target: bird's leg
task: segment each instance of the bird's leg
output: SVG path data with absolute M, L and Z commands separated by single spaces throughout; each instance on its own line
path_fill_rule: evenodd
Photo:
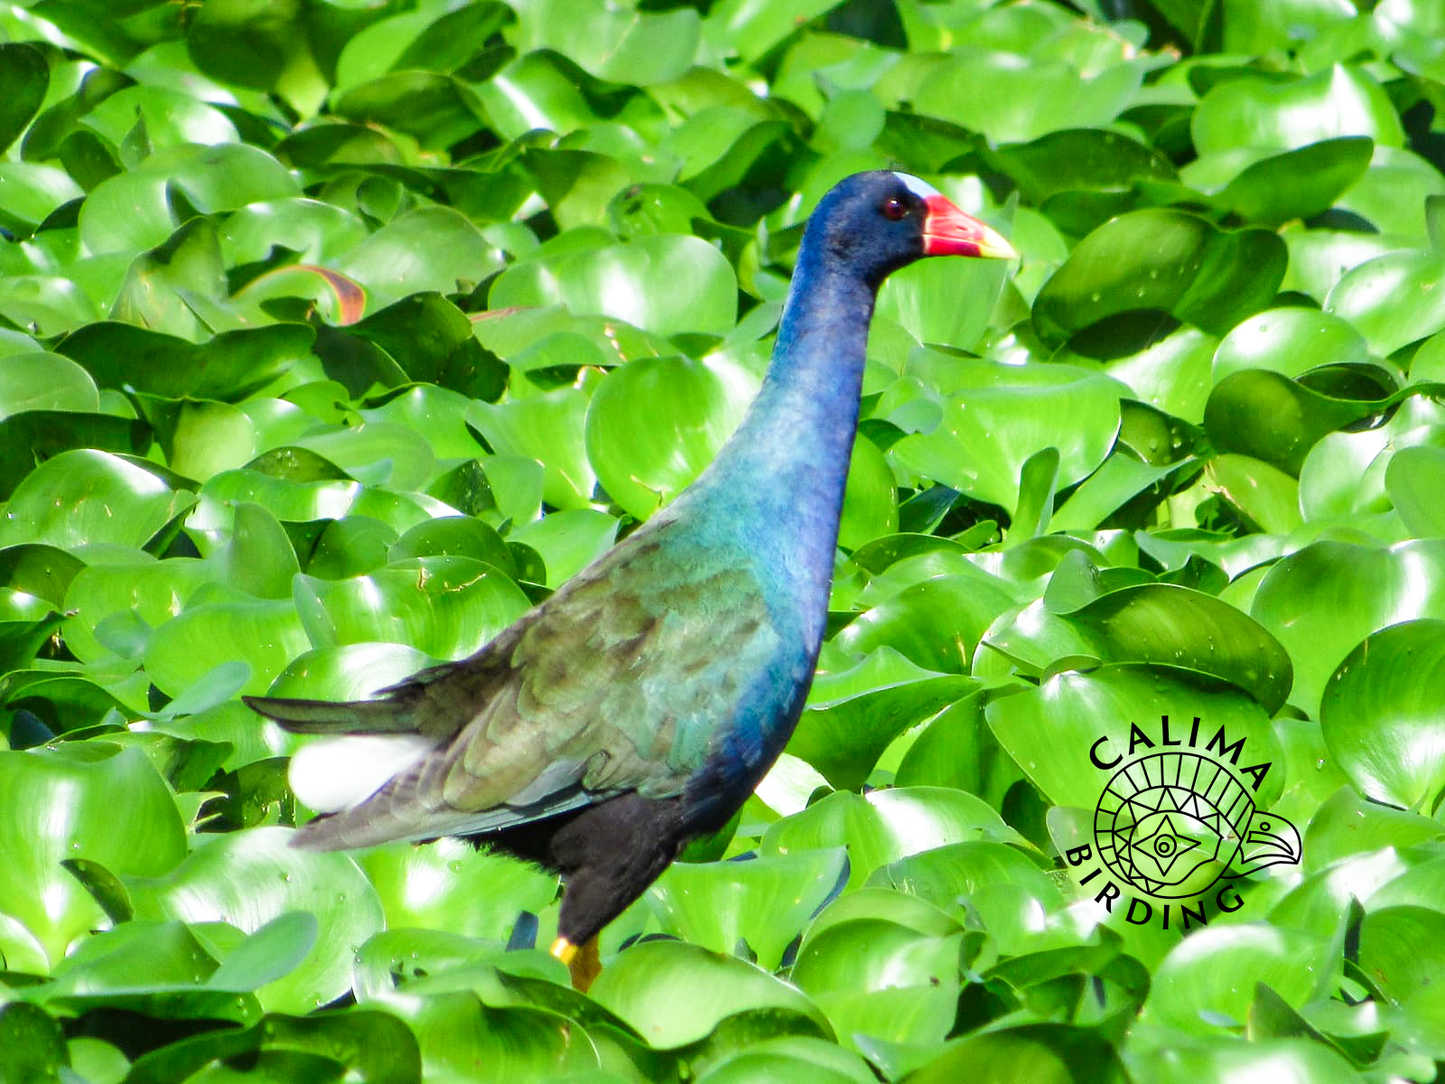
M 586 993 L 601 970 L 598 940 L 595 935 L 580 946 L 574 944 L 566 938 L 559 936 L 554 942 L 550 950 L 552 955 L 567 965 L 573 986 L 580 992 Z

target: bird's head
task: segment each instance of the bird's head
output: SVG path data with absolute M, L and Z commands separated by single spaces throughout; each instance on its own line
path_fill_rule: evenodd
M 940 192 L 915 176 L 891 170 L 879 170 L 855 174 L 841 181 L 823 197 L 809 222 L 809 234 L 817 228 L 825 232 L 821 251 L 858 269 L 869 284 L 876 287 L 889 273 L 921 257 L 949 255 L 1009 259 L 1018 255 L 1007 240 L 986 224 L 964 212 Z

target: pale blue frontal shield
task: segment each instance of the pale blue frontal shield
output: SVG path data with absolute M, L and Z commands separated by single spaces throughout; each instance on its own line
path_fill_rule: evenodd
M 937 189 L 917 177 L 906 173 L 895 171 L 895 175 L 904 186 L 912 193 L 921 199 L 925 200 L 933 196 L 942 195 Z

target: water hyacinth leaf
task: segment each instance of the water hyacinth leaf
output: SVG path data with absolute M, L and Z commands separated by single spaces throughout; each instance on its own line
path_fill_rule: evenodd
M 95 383 L 84 369 L 63 356 L 43 351 L 5 355 L 0 361 L 0 418 L 31 411 L 99 412 L 99 395 Z
M 357 643 L 310 650 L 297 655 L 276 678 L 268 691 L 269 695 L 285 697 L 336 700 L 362 699 L 383 688 L 401 681 L 418 670 L 441 661 L 408 646 L 388 643 Z
M 641 358 L 610 372 L 597 387 L 586 410 L 585 441 L 589 461 L 607 494 L 635 519 L 646 519 L 696 478 L 735 429 L 756 391 L 755 379 L 743 369 L 723 362 L 700 362 L 677 358 Z
M 334 269 L 366 288 L 372 307 L 382 308 L 408 295 L 429 290 L 444 294 L 465 290 L 502 266 L 501 255 L 469 220 L 451 208 L 437 206 L 414 209 L 397 216 L 339 258 Z
M 388 928 L 423 927 L 505 944 L 523 911 L 540 912 L 556 898 L 557 877 L 506 855 L 476 849 L 464 840 L 444 839 L 420 846 L 397 844 L 378 848 L 358 856 L 358 862 L 378 895 Z
M 1221 231 L 1201 218 L 1174 209 L 1154 208 L 1131 212 L 1108 221 L 1077 244 L 1064 264 L 1041 289 L 1034 305 L 1034 325 L 1046 340 L 1057 343 L 1107 318 L 1138 310 L 1161 310 L 1213 334 L 1223 335 L 1242 319 L 1266 307 L 1279 287 L 1287 264 L 1286 247 L 1275 234 L 1264 230 Z
M 162 1081 L 193 1080 L 207 1075 L 208 1066 L 246 1064 L 247 1074 L 260 1079 L 336 1079 L 348 1074 L 380 1084 L 416 1084 L 421 1078 L 421 1061 L 416 1039 L 403 1021 L 385 1012 L 352 1009 L 343 1012 L 311 1015 L 304 1017 L 269 1013 L 248 1027 L 208 1031 L 147 1051 L 138 1057 L 127 1078 L 139 1084 L 158 1084 Z
M 14 1000 L 0 1010 L 0 1071 L 7 1079 L 26 1080 L 60 1079 L 61 1073 L 70 1071 L 72 1060 L 61 1024 L 40 1007 L 27 1002 Z
M 94 303 L 72 279 L 52 275 L 18 274 L 0 280 L 0 314 L 13 324 L 43 335 L 53 335 L 76 329 L 98 318 L 99 313 Z
M 834 643 L 856 656 L 866 655 L 881 647 L 891 648 L 922 669 L 948 673 L 966 673 L 978 641 L 997 616 L 1012 605 L 1012 596 L 974 575 L 940 575 L 921 580 L 859 615 L 835 637 Z
M 1330 987 L 1338 969 L 1325 956 L 1328 947 L 1300 931 L 1258 924 L 1238 924 L 1197 930 L 1171 950 L 1157 968 L 1143 1015 L 1193 1035 L 1217 1037 L 1227 1021 L 1245 1022 L 1257 982 L 1263 982 L 1295 1009 Z
M 1197 423 L 1202 417 L 1210 386 L 1209 376 L 1210 358 L 1216 346 L 1215 338 L 1195 328 L 1184 326 L 1133 354 L 1110 360 L 1106 366 L 1107 374 L 1131 388 L 1139 401 L 1184 421 Z
M 891 276 L 880 293 L 877 308 L 878 315 L 895 321 L 919 342 L 948 344 L 956 347 L 973 348 L 984 331 L 1008 269 L 1001 261 L 972 261 L 924 260 Z
M 212 1018 L 242 1022 L 256 1017 L 258 1008 L 253 998 L 237 997 L 235 990 L 207 989 L 207 980 L 216 969 L 216 959 L 194 932 L 180 922 L 126 921 L 85 941 L 55 969 L 54 984 L 45 989 L 47 1003 L 74 1012 L 111 1009 L 162 1018 Z
M 1265 370 L 1246 370 L 1230 374 L 1215 385 L 1205 409 L 1204 428 L 1218 449 L 1248 455 L 1297 475 L 1310 451 L 1324 435 L 1380 412 L 1388 401 L 1355 401 L 1323 395 L 1279 373 Z
M 286 478 L 273 476 L 248 467 L 216 474 L 203 484 L 200 506 L 187 525 L 194 530 L 217 530 L 230 526 L 226 508 L 242 502 L 251 502 L 263 507 L 284 524 L 342 518 L 353 506 L 364 488 L 358 482 L 347 480 L 292 481 Z
M 524 564 L 522 554 L 527 551 L 541 559 L 545 574 L 543 582 L 549 587 L 556 588 L 603 554 L 615 541 L 619 523 L 612 515 L 592 509 L 573 509 L 554 513 L 534 522 L 521 525 L 512 531 L 508 540 L 519 566 L 519 575 L 524 579 L 532 579 L 532 569 Z
M 700 1084 L 757 1084 L 807 1079 L 815 1084 L 871 1084 L 876 1078 L 870 1066 L 858 1055 L 818 1039 L 802 1036 L 781 1036 L 760 1042 L 714 1061 L 698 1080 Z
M 1119 425 L 1119 385 L 1100 374 L 1064 365 L 1021 370 L 991 363 L 958 361 L 949 368 L 955 382 L 943 396 L 912 400 L 890 411 L 888 419 L 908 432 L 887 451 L 890 458 L 904 468 L 1009 510 L 1017 507 L 1019 478 L 1025 461 L 1040 448 L 1054 445 L 1060 452 L 1059 487 L 1070 485 L 1091 474 L 1103 461 L 1113 443 Z
M 1241 146 L 1290 150 L 1346 136 L 1366 136 L 1378 144 L 1401 146 L 1404 135 L 1400 120 L 1382 87 L 1363 69 L 1338 65 L 1304 78 L 1278 83 L 1256 75 L 1222 82 L 1202 97 L 1190 125 L 1195 147 L 1202 154 Z
M 193 218 L 181 225 L 165 242 L 136 256 L 130 263 L 109 314 L 112 319 L 194 341 L 208 337 L 213 327 L 202 314 L 214 320 L 219 312 L 213 302 L 222 302 L 228 293 L 224 267 L 214 227 L 207 218 Z
M 919 666 L 890 646 L 882 645 L 845 672 L 821 675 L 813 684 L 808 704 L 787 747 L 791 753 L 809 762 L 836 787 L 855 787 L 861 785 L 888 744 L 901 732 L 976 689 L 974 681 L 962 675 L 939 673 Z
M 871 792 L 866 798 L 843 790 L 814 802 L 801 812 L 770 825 L 762 840 L 761 853 L 787 855 L 800 851 L 848 847 L 850 886 L 862 885 L 878 869 L 928 849 L 980 841 L 1027 845 L 1021 836 L 1011 828 L 982 800 L 966 793 L 933 787 L 913 787 Z
M 8 42 L 0 46 L 0 102 L 5 103 L 0 108 L 0 151 L 4 151 L 24 131 L 43 104 L 49 84 L 49 69 L 45 56 L 40 50 L 29 44 Z
M 867 880 L 870 885 L 891 887 L 920 897 L 946 910 L 965 902 L 997 936 L 1004 951 L 1016 953 L 1028 940 L 1009 933 L 1006 926 L 1007 917 L 1021 910 L 1034 913 L 1056 910 L 1062 901 L 1058 887 L 1035 861 L 1015 847 L 989 841 L 970 841 L 948 844 L 901 858 L 874 870 Z
M 297 438 L 293 446 L 313 451 L 348 475 L 373 486 L 384 486 L 391 490 L 405 492 L 419 490 L 433 473 L 434 457 L 426 438 L 409 427 L 379 421 L 343 427 L 319 427 Z
M 596 480 L 585 448 L 585 423 L 589 402 L 587 394 L 579 388 L 569 386 L 526 399 L 516 399 L 497 404 L 474 401 L 466 416 L 493 449 L 505 455 L 524 457 L 541 463 L 545 472 L 542 493 L 543 499 L 556 509 L 588 508 Z
M 1369 351 L 1364 338 L 1353 324 L 1334 314 L 1302 307 L 1268 309 L 1241 322 L 1220 341 L 1213 357 L 1212 371 L 1215 384 L 1240 371 L 1263 368 L 1293 378 L 1321 365 L 1363 363 L 1369 359 Z
M 253 203 L 228 216 L 218 229 L 219 241 L 228 265 L 259 262 L 268 259 L 278 246 L 296 252 L 299 262 L 313 264 L 330 260 L 349 250 L 365 238 L 367 230 L 360 218 L 346 209 L 308 197 L 293 198 Z
M 350 988 L 350 950 L 380 929 L 384 918 L 375 891 L 349 856 L 303 851 L 286 846 L 293 833 L 282 828 L 258 828 L 247 832 L 224 835 L 193 853 L 163 876 L 126 879 L 139 918 L 177 918 L 190 923 L 225 922 L 249 934 L 289 911 L 312 912 L 319 922 L 315 946 L 297 968 L 261 987 L 258 992 L 262 1005 L 270 1011 L 304 1012 L 331 1001 Z
M 5 935 L 5 954 L 13 967 L 24 959 L 44 973 L 59 962 L 76 939 L 106 921 L 103 912 L 78 881 L 60 863 L 66 859 L 85 859 L 121 875 L 158 876 L 185 857 L 185 832 L 171 792 L 143 752 L 102 742 L 70 743 L 42 752 L 0 752 L 0 820 L 13 835 L 7 847 L 8 860 L 0 870 L 0 897 L 5 911 L 32 940 L 28 945 L 11 943 L 11 935 Z
M 82 240 L 93 253 L 146 251 L 164 243 L 180 224 L 167 193 L 173 187 L 183 194 L 187 204 L 204 214 L 236 210 L 254 202 L 299 196 L 298 183 L 275 158 L 254 146 L 203 139 L 209 146 L 183 144 L 156 151 L 142 166 L 104 181 L 91 192 L 81 208 L 79 225 Z
M 1432 989 L 1436 966 L 1440 962 L 1442 939 L 1445 935 L 1445 915 L 1433 908 L 1424 906 L 1396 905 L 1374 908 L 1365 916 L 1360 928 L 1360 963 L 1386 998 L 1408 1010 L 1416 1005 L 1425 1008 L 1427 1018 L 1439 1012 L 1439 993 Z
M 1445 179 L 1435 167 L 1408 149 L 1381 146 L 1376 148 L 1370 167 L 1354 186 L 1338 200 L 1339 209 L 1364 220 L 1385 235 L 1398 239 L 1402 243 L 1424 248 L 1431 244 L 1434 217 L 1425 210 L 1445 195 Z
M 1386 469 L 1385 486 L 1392 503 L 1413 536 L 1432 538 L 1445 537 L 1445 517 L 1435 496 L 1445 489 L 1445 448 L 1419 446 L 1402 448 L 1392 457 Z
M 1213 1036 L 1197 1046 L 1180 1048 L 1160 1064 L 1157 1080 L 1162 1084 L 1226 1084 L 1259 1073 L 1288 1073 L 1289 1079 L 1305 1084 L 1333 1084 L 1366 1079 L 1347 1058 L 1330 1047 L 1304 1038 L 1263 1039 L 1238 1044 L 1222 1045 Z
M 1362 176 L 1370 161 L 1373 145 L 1369 138 L 1356 136 L 1325 140 L 1256 162 L 1242 170 L 1224 189 L 1213 196 L 1215 206 L 1232 212 L 1260 225 L 1275 226 L 1291 219 L 1308 219 L 1325 211 Z
M 656 941 L 639 944 L 615 958 L 591 987 L 590 995 L 597 1003 L 630 1023 L 653 1049 L 672 1049 L 705 1037 L 725 1018 L 748 1010 L 767 1009 L 798 1014 L 816 1027 L 817 1033 L 827 1038 L 832 1031 L 818 1008 L 798 990 L 743 960 L 679 942 Z
M 1062 1023 L 1038 1022 L 991 1030 L 948 1042 L 942 1052 L 903 1078 L 909 1084 L 944 1084 L 964 1079 L 978 1084 L 1002 1084 L 1022 1077 L 1038 1084 L 1122 1084 L 1128 1077 L 1114 1047 L 1095 1029 Z
M 491 307 L 563 304 L 572 313 L 612 316 L 659 335 L 695 332 L 725 335 L 735 324 L 737 284 L 733 268 L 717 249 L 696 237 L 671 235 L 638 236 L 627 243 L 530 259 L 507 269 L 494 283 L 488 299 Z
M 380 346 L 414 381 L 426 382 L 411 392 L 451 390 L 464 397 L 494 400 L 500 395 L 504 382 L 504 371 L 495 358 L 488 358 L 473 336 L 471 322 L 455 305 L 436 293 L 412 294 L 350 326 L 349 333 Z
M 156 629 L 144 646 L 144 665 L 153 683 L 168 696 L 178 696 L 217 667 L 238 661 L 249 667 L 249 674 L 242 691 L 253 694 L 263 694 L 275 676 L 299 653 L 311 646 L 302 622 L 290 600 L 256 600 L 206 603 L 188 608 Z
M 112 543 L 141 548 L 195 500 L 191 493 L 174 491 L 155 475 L 114 455 L 90 449 L 76 449 L 55 455 L 26 476 L 10 497 L 0 529 L 0 544 L 41 543 L 64 549 L 100 543 Z
M 155 628 L 175 615 L 175 607 L 185 603 L 193 593 L 209 581 L 214 572 L 201 561 L 175 559 L 159 562 L 137 551 L 131 561 L 114 554 L 114 560 L 78 569 L 67 586 L 64 603 L 66 618 L 64 636 L 68 649 L 81 660 L 88 662 L 114 654 L 97 637 L 97 629 L 106 621 L 122 614 L 133 615 L 143 629 Z
M 272 89 L 292 60 L 304 31 L 299 24 L 299 5 L 288 3 L 266 5 L 238 2 L 218 4 L 199 13 L 190 24 L 187 36 L 187 53 L 199 69 L 217 79 L 259 89 Z M 237 42 L 244 42 L 244 49 L 236 49 Z
M 133 154 L 170 151 L 191 146 L 240 146 L 240 132 L 228 116 L 217 107 L 171 87 L 139 83 L 120 88 L 100 102 L 86 114 L 83 124 L 113 146 L 126 149 Z
M 805 940 L 791 974 L 792 980 L 827 1013 L 837 1032 L 853 1040 L 862 1035 L 898 1043 L 937 1043 L 944 1038 L 952 1024 L 958 995 L 961 932 L 944 937 L 928 936 L 885 921 L 862 919 L 834 924 Z
M 1028 141 L 1058 129 L 1100 127 L 1115 119 L 1137 91 L 1147 68 L 1141 63 L 1114 63 L 1090 78 L 1064 62 L 1038 62 L 1020 67 L 1004 54 L 979 50 L 937 67 L 919 86 L 912 99 L 917 111 L 984 133 L 992 143 Z
M 1382 550 L 1322 539 L 1282 559 L 1262 578 L 1250 613 L 1284 645 L 1295 665 L 1295 681 L 1290 700 L 1313 717 L 1319 717 L 1320 702 L 1331 676 L 1351 652 L 1370 634 L 1389 625 L 1420 618 L 1445 619 L 1445 541 L 1415 540 Z
M 1287 534 L 1301 524 L 1300 489 L 1297 480 L 1281 469 L 1253 457 L 1223 452 L 1209 461 L 1205 469 L 1206 483 L 1262 531 L 1277 535 Z
M 84 367 L 100 388 L 119 389 L 128 387 L 163 398 L 192 398 L 234 402 L 261 388 L 310 355 L 316 334 L 303 324 L 282 324 L 222 332 L 208 341 L 193 344 L 176 336 L 117 322 L 106 321 L 90 324 L 59 342 L 58 351 Z
M 527 597 L 506 575 L 473 559 L 464 557 L 424 557 L 379 570 L 367 576 L 329 581 L 303 575 L 294 580 L 295 612 L 313 647 L 324 648 L 348 643 L 389 642 L 409 645 L 436 658 L 458 658 L 472 654 L 529 608 Z
M 1342 663 L 1326 687 L 1320 709 L 1321 727 L 1330 753 L 1361 791 L 1372 799 L 1408 808 L 1432 808 L 1445 781 L 1445 727 L 1438 710 L 1439 698 L 1445 687 L 1445 620 L 1429 619 L 1401 622 L 1367 636 Z
M 1063 672 L 1049 678 L 1036 688 L 995 700 L 986 708 L 986 718 L 995 738 L 1044 795 L 1055 805 L 1093 808 L 1106 781 L 1123 760 L 1183 742 L 1179 749 L 1226 756 L 1236 770 L 1255 769 L 1261 784 L 1252 794 L 1257 806 L 1267 806 L 1284 780 L 1268 767 L 1280 758 L 1279 742 L 1258 702 L 1234 687 L 1196 674 L 1160 665 L 1109 664 L 1087 673 Z M 1093 763 L 1091 750 L 1106 767 Z M 1169 718 L 1169 733 L 1164 732 L 1163 718 Z
M 470 558 L 491 566 L 515 580 L 517 571 L 513 556 L 496 530 L 482 521 L 467 516 L 445 516 L 419 524 L 396 540 L 387 553 L 390 561 L 403 561 L 424 557 L 457 557 Z
M 525 52 L 540 48 L 553 49 L 598 79 L 644 86 L 669 81 L 682 75 L 692 63 L 697 49 L 701 24 L 697 13 L 689 8 L 663 12 L 637 11 L 595 3 L 581 5 L 555 0 L 536 0 L 526 5 L 519 19 L 518 49 Z
M 1445 329 L 1445 302 L 1436 291 L 1445 275 L 1445 258 L 1432 252 L 1402 251 L 1379 256 L 1352 268 L 1334 285 L 1324 303 L 1324 310 L 1346 319 L 1363 334 L 1371 349 L 1382 357 L 1401 347 Z
M 664 931 L 716 952 L 729 953 L 745 943 L 759 966 L 772 971 L 779 966 L 786 948 L 833 890 L 848 861 L 841 847 L 762 856 L 748 861 L 675 864 L 647 890 L 646 901 Z
M 1253 695 L 1270 715 L 1284 704 L 1292 682 L 1291 659 L 1277 640 L 1260 625 L 1227 604 L 1199 591 L 1161 583 L 1136 585 L 1109 592 L 1063 616 L 1090 637 L 1104 659 L 1113 662 L 1160 663 L 1226 679 Z
M 29 234 L 62 205 L 83 195 L 82 189 L 61 169 L 36 163 L 24 162 L 0 162 L 0 190 L 7 204 L 0 212 L 0 225 L 23 236 Z
M 276 518 L 258 505 L 243 502 L 236 507 L 231 539 L 214 555 L 226 570 L 225 579 L 232 585 L 256 597 L 276 599 L 290 596 L 292 578 L 299 570 L 297 555 L 284 529 Z
M 1050 132 L 1029 143 L 1004 145 L 993 150 L 983 149 L 984 158 L 1016 183 L 1025 199 L 1039 205 L 1057 193 L 1079 191 L 1127 194 L 1137 178 L 1172 179 L 1176 172 L 1167 159 L 1151 148 L 1118 132 L 1106 129 L 1077 128 Z

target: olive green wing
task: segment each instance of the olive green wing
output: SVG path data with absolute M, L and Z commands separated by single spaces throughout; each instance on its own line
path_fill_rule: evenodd
M 425 671 L 387 692 L 410 715 L 410 729 L 436 740 L 436 747 L 362 803 L 307 826 L 310 846 L 362 846 L 386 840 L 481 833 L 556 814 L 627 790 L 658 798 L 676 794 L 707 758 L 717 735 L 729 725 L 748 685 L 766 671 L 782 644 L 752 572 L 714 560 L 686 561 L 649 538 L 619 562 L 602 561 L 573 580 L 470 659 Z

